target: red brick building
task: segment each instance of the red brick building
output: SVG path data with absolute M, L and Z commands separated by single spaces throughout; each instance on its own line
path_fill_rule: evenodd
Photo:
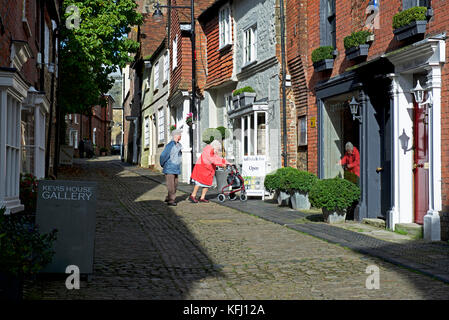
M 18 198 L 19 172 L 31 173 L 41 178 L 52 172 L 54 154 L 56 93 L 57 81 L 57 69 L 56 65 L 57 51 L 56 43 L 57 39 L 55 31 L 60 22 L 60 1 L 56 0 L 25 1 L 9 0 L 0 0 L 0 206 L 6 206 L 8 212 L 20 211 L 22 207 Z
M 449 81 L 449 70 L 445 63 L 449 50 L 445 40 L 449 24 L 449 4 L 445 1 L 412 1 L 408 0 L 380 1 L 358 1 L 323 0 L 290 2 L 307 23 L 299 25 L 299 30 L 306 30 L 307 41 L 299 41 L 299 56 L 307 58 L 306 80 L 308 87 L 308 169 L 323 178 L 330 178 L 342 173 L 342 168 L 334 164 L 344 154 L 345 144 L 350 140 L 361 152 L 361 169 L 360 178 L 362 193 L 361 203 L 356 211 L 356 219 L 380 217 L 386 219 L 388 227 L 393 228 L 400 223 L 415 223 L 424 224 L 424 236 L 428 239 L 439 239 L 441 225 L 442 238 L 448 238 L 447 214 L 449 210 L 449 128 L 446 124 L 449 117 L 449 94 L 446 88 Z M 355 51 L 345 51 L 344 38 L 361 29 L 370 30 L 375 34 L 366 42 L 369 52 Z M 393 30 L 393 15 L 419 6 L 424 7 L 421 20 Z M 325 60 L 313 64 L 311 52 L 321 46 L 332 46 L 336 49 L 328 59 L 333 62 L 333 66 L 324 64 Z M 418 88 L 418 82 L 424 89 L 424 105 L 413 96 L 413 90 Z M 352 101 L 359 107 L 357 113 L 352 114 L 348 104 Z M 288 11 L 296 14 L 293 8 Z
M 111 95 L 104 95 L 105 102 L 105 106 L 96 105 L 91 108 L 91 115 L 70 114 L 65 116 L 67 130 L 66 131 L 66 144 L 74 147 L 74 155 L 78 157 L 80 156 L 79 144 L 82 139 L 92 141 L 92 144 L 95 145 L 94 151 L 97 156 L 101 155 L 101 149 L 104 148 L 108 150 L 107 153 L 109 154 L 111 146 L 112 113 L 112 109 L 114 101 Z

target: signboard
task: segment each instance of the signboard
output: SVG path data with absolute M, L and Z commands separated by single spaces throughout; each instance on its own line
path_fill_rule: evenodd
M 62 145 L 60 146 L 60 150 L 59 163 L 62 165 L 72 165 L 73 163 L 73 156 L 74 150 L 72 146 Z
M 243 156 L 242 172 L 242 176 L 245 180 L 245 187 L 247 191 L 247 196 L 260 196 L 264 199 L 265 192 L 264 185 L 264 180 L 266 169 L 266 156 Z
M 49 273 L 65 273 L 67 266 L 72 265 L 77 266 L 82 274 L 93 274 L 93 264 L 96 214 L 97 186 L 96 182 L 52 180 L 40 180 L 38 186 L 38 193 L 36 219 L 36 223 L 39 227 L 40 232 L 45 233 L 51 232 L 54 229 L 58 229 L 57 238 L 54 247 L 55 254 L 52 261 L 43 271 Z
M 311 117 L 310 122 L 310 126 L 311 128 L 315 128 L 316 126 L 316 117 Z

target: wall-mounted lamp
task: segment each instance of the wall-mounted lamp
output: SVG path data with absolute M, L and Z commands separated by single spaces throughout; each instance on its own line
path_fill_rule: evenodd
M 418 79 L 416 87 L 412 90 L 415 100 L 417 103 L 419 108 L 420 107 L 425 105 L 429 105 L 429 107 L 432 107 L 433 103 L 433 97 L 431 92 L 428 93 L 428 96 L 426 101 L 424 101 L 424 94 L 426 90 L 422 88 Z
M 358 119 L 361 124 L 362 122 L 362 118 L 361 116 L 357 116 L 358 112 L 359 103 L 356 101 L 354 97 L 352 97 L 352 99 L 350 103 L 349 104 L 350 110 L 353 117 L 353 120 Z

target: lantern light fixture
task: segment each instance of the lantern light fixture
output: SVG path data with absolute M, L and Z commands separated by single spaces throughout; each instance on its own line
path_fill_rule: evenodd
M 353 95 L 351 102 L 349 104 L 350 110 L 353 117 L 353 120 L 358 119 L 361 124 L 362 122 L 362 118 L 361 116 L 357 116 L 358 112 L 359 102 L 356 101 L 354 96 Z

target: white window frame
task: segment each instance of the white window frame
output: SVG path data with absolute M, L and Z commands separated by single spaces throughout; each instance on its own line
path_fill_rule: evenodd
M 158 126 L 158 141 L 159 143 L 163 143 L 165 139 L 165 110 L 166 109 L 162 108 L 158 110 L 157 122 Z
M 144 122 L 144 144 L 145 148 L 149 147 L 150 143 L 150 120 L 149 116 L 146 116 Z
M 243 31 L 243 66 L 244 66 L 257 60 L 257 24 L 253 24 L 253 25 L 247 28 Z
M 159 86 L 159 70 L 160 66 L 159 65 L 159 61 L 157 61 L 154 66 L 154 75 L 153 82 L 154 90 L 157 90 Z
M 163 82 L 164 84 L 167 80 L 168 82 L 169 72 L 169 53 L 168 51 L 164 54 L 163 59 L 164 66 L 163 73 Z
M 231 13 L 230 6 L 227 4 L 220 9 L 219 14 L 219 47 L 220 49 L 224 47 L 229 44 L 232 44 L 232 34 Z
M 178 54 L 178 36 L 177 34 L 174 40 L 173 39 L 172 56 L 173 60 L 172 61 L 172 68 L 173 70 L 177 67 L 178 63 L 177 52 Z
M 305 115 L 303 116 L 299 116 L 298 119 L 298 146 L 306 146 L 307 144 L 307 116 Z

